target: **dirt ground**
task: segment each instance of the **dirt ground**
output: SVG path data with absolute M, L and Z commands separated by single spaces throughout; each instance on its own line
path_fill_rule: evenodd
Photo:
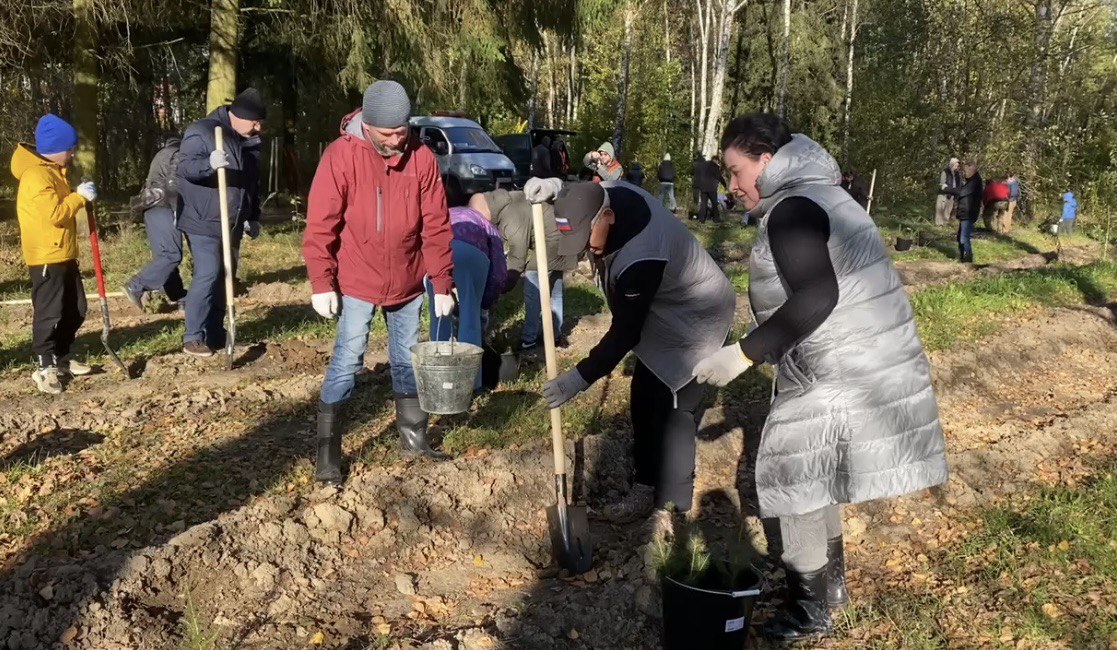
M 57 399 L 35 393 L 22 370 L 0 375 L 0 456 L 4 501 L 18 525 L 0 533 L 0 647 L 154 648 L 193 647 L 294 648 L 301 647 L 474 649 L 495 648 L 658 648 L 659 596 L 646 577 L 637 547 L 645 542 L 643 528 L 593 520 L 595 570 L 575 580 L 557 575 L 550 562 L 542 508 L 554 500 L 547 442 L 542 438 L 494 450 L 478 446 L 445 463 L 407 462 L 381 450 L 392 434 L 383 349 L 374 344 L 360 383 L 345 447 L 350 472 L 343 488 L 319 488 L 312 483 L 313 408 L 332 342 L 321 337 L 270 342 L 247 339 L 236 369 L 226 372 L 221 358 L 200 361 L 169 353 L 134 364 L 131 382 L 109 372 L 76 381 Z M 978 593 L 967 594 L 921 569 L 936 552 L 960 543 L 973 512 L 1037 486 L 1079 482 L 1092 471 L 1087 457 L 1112 457 L 1117 447 L 1117 329 L 1111 309 L 1085 306 L 1051 311 L 1010 322 L 992 337 L 932 356 L 934 380 L 948 441 L 951 480 L 938 490 L 844 509 L 850 589 L 855 602 L 926 591 L 953 593 L 962 613 Z M 715 540 L 745 533 L 765 547 L 748 489 L 751 479 L 746 441 L 755 439 L 766 411 L 762 395 L 720 400 L 707 412 L 700 435 L 696 492 L 697 518 Z M 631 434 L 623 420 L 605 418 L 567 447 L 576 474 L 575 493 L 593 508 L 624 493 L 630 469 Z M 241 309 L 305 309 L 306 286 L 277 282 L 251 286 Z M 849 619 L 823 647 L 856 648 L 903 637 L 887 621 L 867 627 Z M 604 316 L 586 316 L 573 331 L 564 358 L 574 358 L 592 345 L 608 322 Z M 910 286 L 951 281 L 960 271 L 913 261 L 900 268 Z M 985 646 L 980 615 L 942 632 L 951 647 Z M 137 315 L 113 303 L 120 332 L 153 327 L 177 315 Z M 131 489 L 105 497 L 81 487 L 119 474 Z M 628 379 L 618 369 L 600 396 L 602 402 L 625 399 Z M 12 311 L 4 329 L 26 328 L 28 316 Z M 439 428 L 502 415 L 476 412 Z M 967 273 L 1009 272 L 1032 262 Z M 66 495 L 67 503 L 50 503 L 53 493 Z

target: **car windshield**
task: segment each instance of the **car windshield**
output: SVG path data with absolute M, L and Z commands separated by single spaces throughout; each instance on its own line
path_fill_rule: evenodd
M 483 129 L 470 127 L 451 127 L 444 130 L 452 145 L 455 152 L 466 153 L 501 153 L 501 150 Z

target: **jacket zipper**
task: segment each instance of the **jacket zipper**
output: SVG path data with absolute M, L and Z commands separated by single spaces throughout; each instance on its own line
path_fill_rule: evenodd
M 383 233 L 383 224 L 382 201 L 382 189 L 378 184 L 377 189 L 377 204 L 376 208 L 377 230 L 378 233 Z

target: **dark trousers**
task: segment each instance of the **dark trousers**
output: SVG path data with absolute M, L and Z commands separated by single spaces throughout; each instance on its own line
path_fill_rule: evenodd
M 716 194 L 716 192 L 700 192 L 698 199 L 698 218 L 700 222 L 705 222 L 707 218 L 707 205 L 714 211 L 711 219 L 714 221 L 720 221 L 719 209 Z
M 226 305 L 221 237 L 187 234 L 187 241 L 193 258 L 193 274 L 191 284 L 185 298 L 185 325 L 184 342 L 201 341 L 214 350 L 224 347 L 226 334 L 224 319 Z M 239 245 L 239 229 L 233 229 L 234 273 L 236 262 L 236 249 Z
M 637 362 L 632 378 L 630 407 L 634 438 L 635 482 L 655 487 L 655 503 L 658 508 L 670 503 L 679 511 L 688 511 L 692 505 L 695 464 L 696 435 L 704 410 L 705 386 L 693 380 L 674 395 L 643 363 Z
M 173 211 L 167 207 L 153 207 L 144 213 L 145 230 L 152 256 L 152 260 L 129 281 L 129 289 L 137 294 L 149 291 L 163 290 L 170 301 L 176 302 L 182 299 L 186 293 L 179 271 L 183 249 L 181 232 L 176 229 Z
M 77 332 L 83 323 L 87 312 L 87 304 L 77 261 L 71 260 L 67 262 L 29 267 L 32 286 L 31 298 L 33 307 L 32 350 L 41 368 L 57 365 L 57 359 L 69 354 Z
M 960 220 L 957 233 L 957 241 L 959 246 L 960 260 L 964 262 L 972 262 L 973 258 L 971 238 L 975 223 L 975 220 Z

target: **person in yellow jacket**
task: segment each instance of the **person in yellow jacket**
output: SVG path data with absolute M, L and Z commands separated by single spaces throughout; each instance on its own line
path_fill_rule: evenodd
M 77 134 L 72 126 L 54 114 L 47 114 L 38 121 L 35 145 L 20 143 L 11 159 L 11 171 L 18 181 L 17 210 L 24 261 L 28 265 L 32 286 L 31 297 L 33 308 L 32 351 L 39 366 L 31 376 L 40 391 L 54 395 L 62 392 L 59 374 L 83 375 L 91 373 L 90 367 L 71 358 L 70 353 L 76 334 L 85 319 L 87 305 L 78 264 L 76 217 L 87 202 L 97 198 L 93 182 L 83 182 L 72 192 L 67 177 L 67 167 L 73 159 L 73 151 L 77 144 Z

